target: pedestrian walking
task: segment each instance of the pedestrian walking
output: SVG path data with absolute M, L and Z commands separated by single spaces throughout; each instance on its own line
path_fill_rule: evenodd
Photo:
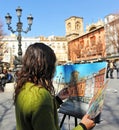
M 115 66 L 117 75 L 117 79 L 119 79 L 119 59 L 116 59 L 115 62 Z
M 106 78 L 112 78 L 113 80 L 114 76 L 113 78 L 113 73 L 115 68 L 114 61 L 113 60 L 109 60 L 108 63 L 107 67 Z

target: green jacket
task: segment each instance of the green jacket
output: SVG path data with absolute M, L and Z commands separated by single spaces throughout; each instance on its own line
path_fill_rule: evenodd
M 53 98 L 49 92 L 43 87 L 40 88 L 29 82 L 27 82 L 23 87 L 17 98 L 15 105 L 16 119 L 16 130 L 60 130 L 59 126 L 58 125 L 58 118 L 57 109 L 56 100 L 53 100 Z M 72 130 L 83 130 L 83 128 L 79 125 Z

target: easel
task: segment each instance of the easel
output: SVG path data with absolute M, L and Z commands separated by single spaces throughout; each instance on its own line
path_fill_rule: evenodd
M 63 116 L 63 117 L 60 123 L 60 127 L 61 129 L 66 118 L 67 115 L 68 117 L 68 124 L 69 130 L 70 130 L 70 122 L 69 124 L 70 120 L 70 117 L 74 117 L 75 126 L 77 126 L 78 123 L 77 122 L 78 119 L 82 119 L 82 118 L 85 114 L 87 110 L 89 105 L 87 104 L 89 103 L 85 103 L 81 101 L 76 100 L 78 101 L 76 101 L 75 99 L 69 99 L 63 103 L 60 108 L 58 112 L 64 115 Z
M 81 114 L 81 112 L 78 113 L 73 112 L 73 109 L 72 112 L 68 110 L 67 108 L 64 110 L 62 106 L 61 107 L 58 112 L 60 113 L 63 114 L 63 117 L 60 123 L 60 128 L 62 128 L 63 124 L 66 118 L 66 116 L 68 116 L 68 128 L 69 128 L 69 130 L 70 130 L 70 117 L 74 117 L 75 127 L 78 125 L 78 119 L 82 119 L 82 117 L 83 117 L 84 113 Z M 96 118 L 94 119 L 95 123 L 100 123 L 101 120 L 101 113 L 99 113 L 99 115 L 96 116 Z M 85 104 L 86 107 L 85 108 L 87 109 L 88 104 Z M 67 109 L 67 110 L 66 109 Z

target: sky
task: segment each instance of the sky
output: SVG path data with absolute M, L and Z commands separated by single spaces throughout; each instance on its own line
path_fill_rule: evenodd
M 33 22 L 31 29 L 31 31 L 26 34 L 22 33 L 22 35 L 27 37 L 48 36 L 54 35 L 57 36 L 65 36 L 65 20 L 72 16 L 83 17 L 84 26 L 84 30 L 86 29 L 86 25 L 97 22 L 100 19 L 104 20 L 104 17 L 112 13 L 118 12 L 119 10 L 119 0 L 0 0 L 0 22 L 1 20 L 3 24 L 3 28 L 4 32 L 8 35 L 12 33 L 7 29 L 7 27 L 5 19 L 6 14 L 9 13 L 12 17 L 12 21 L 11 25 L 14 31 L 15 29 L 16 31 L 16 24 L 18 20 L 16 13 L 16 9 L 19 5 L 22 9 L 21 23 L 22 21 L 23 23 L 23 30 L 25 31 L 27 27 L 27 17 L 30 13 L 34 17 Z
M 75 71 L 79 72 L 79 78 L 83 78 L 89 76 L 90 76 L 95 73 L 98 73 L 98 71 L 104 68 L 106 68 L 107 64 L 107 62 L 98 62 L 96 63 L 89 63 L 85 64 L 87 63 L 81 64 L 65 65 L 62 66 L 62 65 L 57 66 L 56 68 L 56 72 L 54 78 L 55 81 L 60 79 L 60 83 L 61 82 L 69 83 L 71 78 L 71 74 L 74 70 Z M 62 79 L 64 80 L 61 80 Z

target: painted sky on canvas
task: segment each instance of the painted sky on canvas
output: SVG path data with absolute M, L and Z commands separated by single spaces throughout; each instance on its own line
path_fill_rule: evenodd
M 107 62 L 96 62 L 98 63 L 93 63 L 79 64 L 65 65 L 61 65 L 56 67 L 56 72 L 54 78 L 55 81 L 56 79 L 58 83 L 60 78 L 60 84 L 61 82 L 68 83 L 70 82 L 71 74 L 74 70 L 75 71 L 79 72 L 79 78 L 83 78 L 87 76 L 90 76 L 95 73 L 98 73 L 98 71 L 104 68 L 106 68 L 107 64 Z

